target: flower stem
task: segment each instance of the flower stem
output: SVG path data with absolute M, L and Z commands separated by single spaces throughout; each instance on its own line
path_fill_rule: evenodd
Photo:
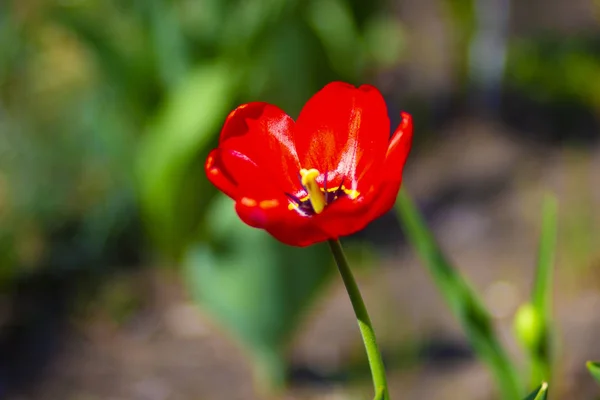
M 340 242 L 336 239 L 331 239 L 328 242 L 349 296 L 356 316 L 365 347 L 372 376 L 376 399 L 386 400 L 390 400 L 388 390 L 384 364 L 377 344 L 375 335 L 372 324 L 359 289 L 349 266 Z

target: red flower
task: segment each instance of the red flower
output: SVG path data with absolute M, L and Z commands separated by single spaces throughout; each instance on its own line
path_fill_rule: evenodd
M 222 129 L 219 146 L 209 154 L 206 164 L 206 171 L 210 181 L 235 201 L 237 214 L 248 225 L 265 230 L 281 242 L 296 246 L 303 246 L 355 233 L 386 212 L 393 206 L 402 181 L 402 171 L 412 142 L 412 120 L 409 114 L 401 112 L 402 120 L 390 141 L 390 124 L 385 103 L 379 91 L 372 86 L 364 85 L 358 88 L 341 82 L 334 82 L 327 85 L 306 103 L 296 122 L 276 106 L 257 102 L 242 105 L 229 114 Z

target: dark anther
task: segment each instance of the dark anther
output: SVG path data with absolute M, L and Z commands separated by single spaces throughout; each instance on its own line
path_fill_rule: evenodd
M 298 205 L 300 205 L 302 203 L 300 199 L 296 196 L 289 193 L 285 192 L 285 195 L 290 199 L 296 203 Z

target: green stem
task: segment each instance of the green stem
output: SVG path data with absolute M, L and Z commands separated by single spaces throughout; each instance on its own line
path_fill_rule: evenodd
M 349 266 L 340 242 L 331 238 L 328 242 L 341 275 L 354 310 L 365 347 L 372 376 L 375 393 L 382 400 L 390 400 L 389 396 L 384 364 L 377 344 L 375 335 L 372 324 L 359 289 Z

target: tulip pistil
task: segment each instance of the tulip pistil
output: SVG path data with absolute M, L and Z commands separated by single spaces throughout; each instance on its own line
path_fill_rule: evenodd
M 308 193 L 309 199 L 312 205 L 312 207 L 315 213 L 318 214 L 322 212 L 327 204 L 326 198 L 324 194 L 321 190 L 316 180 L 320 173 L 317 169 L 301 169 L 300 172 L 302 185 L 303 185 Z
M 349 189 L 344 186 L 344 180 L 343 178 L 340 185 L 333 187 L 328 187 L 327 173 L 324 174 L 323 183 L 323 187 L 320 187 L 317 178 L 322 174 L 316 169 L 301 169 L 298 175 L 299 180 L 306 194 L 302 196 L 286 192 L 285 195 L 290 199 L 289 210 L 295 210 L 304 216 L 310 216 L 322 213 L 327 206 L 331 204 L 339 198 L 346 197 L 352 200 L 356 199 L 360 193 L 354 189 Z

